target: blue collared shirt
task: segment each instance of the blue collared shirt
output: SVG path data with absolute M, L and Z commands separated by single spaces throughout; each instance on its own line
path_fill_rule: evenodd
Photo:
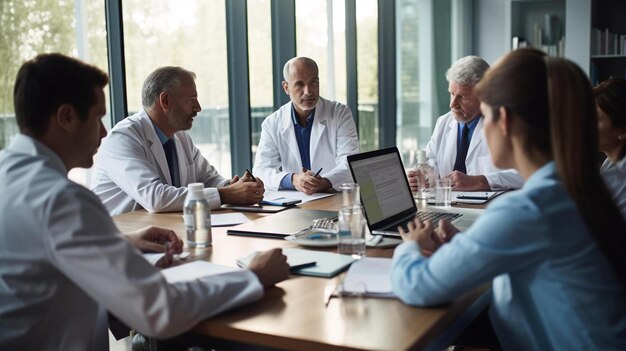
M 471 143 L 471 139 L 474 131 L 481 117 L 480 115 L 476 117 L 471 121 L 467 123 L 458 122 L 457 145 L 457 153 L 460 152 L 460 148 L 462 140 L 462 131 L 466 124 L 467 125 L 469 129 L 468 138 L 468 143 Z
M 291 115 L 297 142 L 302 163 L 302 167 L 306 169 L 311 169 L 310 156 L 310 140 L 312 127 L 315 113 L 315 109 L 312 110 L 306 120 L 306 126 L 302 127 L 299 123 L 295 109 L 292 103 Z M 292 183 L 292 172 L 283 177 L 280 184 L 280 188 L 286 190 L 293 190 L 295 189 Z
M 575 204 L 560 181 L 554 162 L 550 162 L 538 170 L 527 180 L 522 189 L 497 198 L 466 232 L 455 235 L 452 240 L 428 258 L 422 255 L 416 242 L 406 242 L 395 250 L 391 272 L 392 289 L 403 302 L 413 305 L 435 305 L 451 301 L 468 291 L 493 279 L 490 317 L 504 349 L 517 350 L 612 350 L 623 349 L 626 332 L 626 303 L 622 289 L 612 267 L 589 231 Z
M 180 184 L 180 178 L 178 164 L 178 159 L 176 151 L 176 149 L 174 149 L 174 164 L 177 165 L 173 168 L 174 172 L 175 173 L 171 175 L 173 184 Z M 154 127 L 156 133 L 162 145 L 166 143 L 166 142 L 170 140 L 160 129 L 151 119 L 151 121 Z

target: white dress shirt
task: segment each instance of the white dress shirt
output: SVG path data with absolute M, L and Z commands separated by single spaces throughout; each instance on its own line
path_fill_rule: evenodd
M 92 190 L 102 201 L 111 216 L 143 208 L 151 212 L 166 212 L 182 210 L 187 191 L 186 184 L 197 182 L 205 183 L 205 197 L 213 209 L 222 206 L 217 188 L 228 185 L 230 181 L 222 177 L 193 144 L 191 137 L 184 130 L 174 134 L 180 182 L 183 187 L 173 186 L 163 148 L 148 114 L 143 110 L 132 116 L 128 117 L 117 124 L 103 141 L 96 158 L 93 176 Z
M 310 140 L 310 157 L 311 169 L 315 172 L 321 168 L 321 176 L 328 179 L 334 188 L 338 190 L 342 183 L 353 182 L 347 162 L 347 155 L 358 153 L 359 147 L 358 138 L 355 123 L 349 108 L 341 103 L 327 100 L 320 97 L 316 105 Z M 301 172 L 302 163 L 291 115 L 292 103 L 288 102 L 264 120 L 262 124 L 262 132 L 254 162 L 253 173 L 263 180 L 267 190 L 278 190 L 282 179 L 288 174 Z
M 514 169 L 503 170 L 496 167 L 493 164 L 483 130 L 483 118 L 481 118 L 476 126 L 471 139 L 466 159 L 466 165 L 467 175 L 484 175 L 489 185 L 492 190 L 514 189 L 519 188 L 523 185 L 523 180 Z M 448 113 L 438 118 L 431 138 L 426 147 L 426 157 L 438 176 L 443 177 L 451 173 L 453 170 L 457 152 L 458 129 L 458 124 L 451 112 Z
M 96 196 L 87 189 L 66 179 L 66 170 L 60 158 L 46 146 L 25 135 L 18 135 L 7 149 L 0 152 L 0 263 L 0 350 L 108 350 L 107 310 L 127 325 L 148 336 L 171 337 L 186 331 L 202 320 L 230 308 L 259 299 L 263 294 L 263 289 L 255 274 L 247 269 L 175 284 L 168 284 L 161 273 L 147 262 L 134 247 L 121 236 L 106 210 Z
M 616 163 L 612 162 L 607 158 L 602 165 L 600 170 L 605 183 L 609 190 L 612 194 L 615 202 L 626 220 L 626 157 L 624 157 Z

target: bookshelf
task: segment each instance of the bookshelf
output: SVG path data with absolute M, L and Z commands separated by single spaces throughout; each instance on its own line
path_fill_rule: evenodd
M 620 0 L 593 0 L 591 6 L 590 63 L 590 79 L 594 85 L 602 81 L 612 77 L 619 78 L 626 78 L 626 22 L 623 17 L 626 13 L 626 1 Z
M 533 47 L 540 49 L 553 56 L 564 56 L 565 52 L 565 34 L 566 0 L 510 0 L 509 5 L 509 15 L 510 41 L 508 45 L 509 49 L 515 49 L 523 47 Z

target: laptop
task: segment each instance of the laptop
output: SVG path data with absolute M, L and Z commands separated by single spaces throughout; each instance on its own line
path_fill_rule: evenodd
M 406 231 L 408 223 L 418 216 L 421 220 L 430 219 L 435 226 L 441 218 L 447 220 L 460 229 L 467 229 L 479 213 L 464 214 L 459 211 L 447 209 L 439 211 L 419 211 L 413 198 L 397 146 L 383 149 L 351 155 L 347 157 L 348 163 L 354 180 L 360 187 L 360 197 L 371 233 L 387 236 L 400 237 L 397 226 L 402 226 Z

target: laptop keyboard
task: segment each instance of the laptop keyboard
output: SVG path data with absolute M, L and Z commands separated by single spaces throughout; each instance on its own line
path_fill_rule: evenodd
M 449 222 L 461 216 L 462 215 L 457 213 L 435 212 L 423 211 L 419 211 L 416 216 L 418 218 L 423 221 L 426 220 L 430 220 L 436 226 L 441 218 L 448 221 Z
M 450 222 L 459 217 L 463 214 L 456 213 L 438 212 L 424 211 L 420 211 L 410 220 L 399 225 L 406 231 L 408 231 L 408 223 L 413 221 L 416 217 L 423 221 L 429 220 L 433 223 L 433 228 L 437 228 L 440 219 L 446 220 Z M 393 228 L 395 232 L 397 226 Z

